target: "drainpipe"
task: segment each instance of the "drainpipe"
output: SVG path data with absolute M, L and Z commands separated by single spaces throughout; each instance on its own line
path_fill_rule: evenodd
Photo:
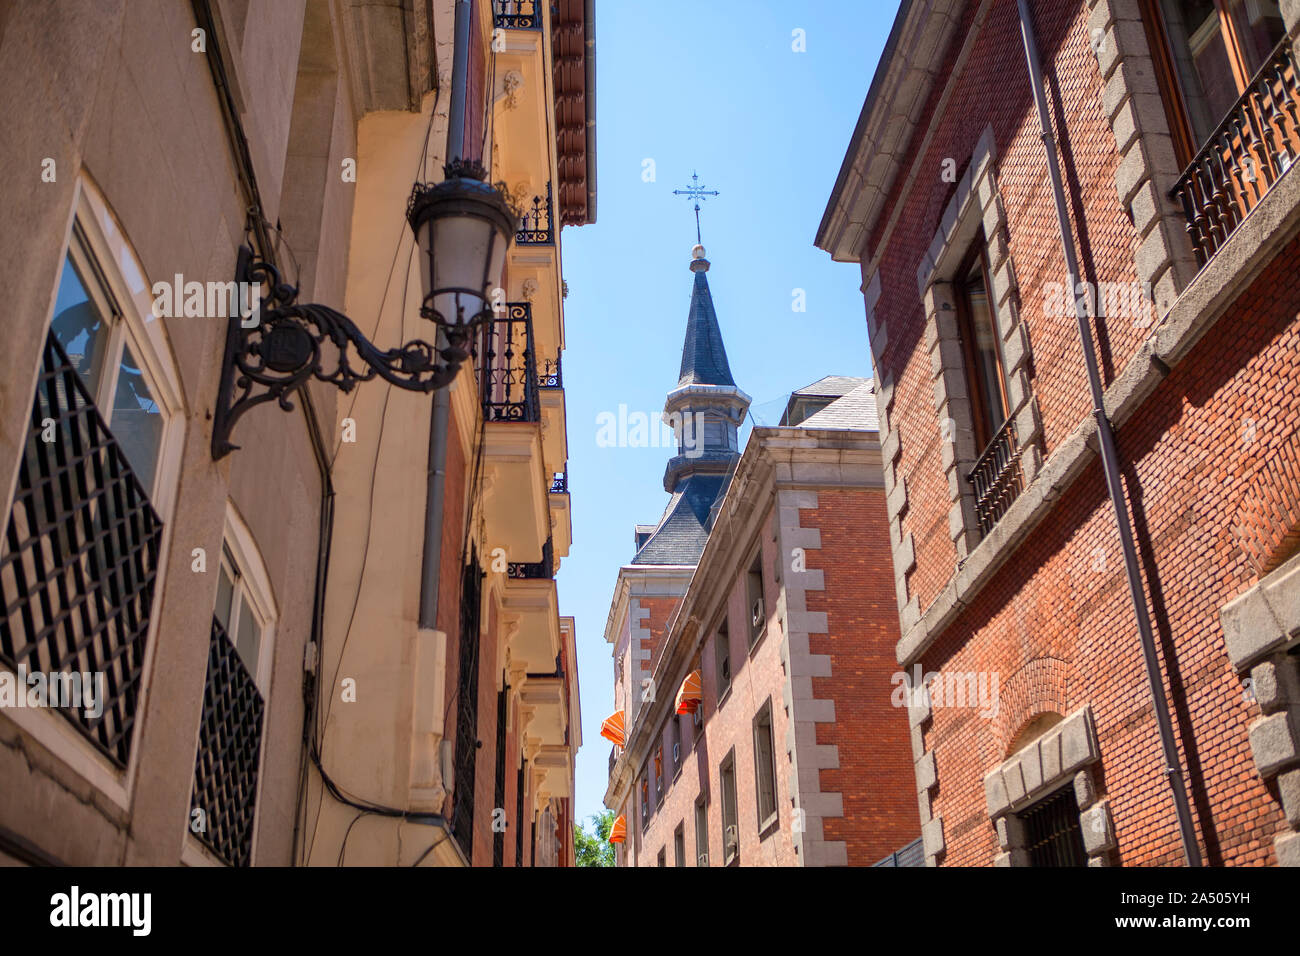
M 436 632 L 438 607 L 448 423 L 450 403 L 449 387 L 434 390 L 428 457 L 425 528 L 418 626 L 421 632 Z M 454 13 L 454 41 L 446 154 L 448 160 L 463 157 L 466 111 L 471 19 L 471 0 L 457 0 Z
M 1118 468 L 1119 457 L 1113 431 L 1104 409 L 1104 392 L 1098 368 L 1085 301 L 1077 295 L 1079 271 L 1059 166 L 1059 161 L 1044 91 L 1038 50 L 1027 0 L 1017 0 L 1026 57 L 1047 160 L 1047 169 L 1054 196 L 1061 240 L 1089 382 L 1100 447 L 1101 461 L 1118 528 L 1132 602 L 1136 618 L 1165 761 L 1164 773 L 1171 788 L 1186 864 L 1190 867 L 1203 866 L 1196 836 L 1176 745 L 1131 528 L 1127 506 Z

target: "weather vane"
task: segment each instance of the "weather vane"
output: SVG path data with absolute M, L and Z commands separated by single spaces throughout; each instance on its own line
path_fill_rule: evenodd
M 695 200 L 694 209 L 697 225 L 697 243 L 702 243 L 699 218 L 700 208 L 700 201 L 705 200 L 710 196 L 719 196 L 719 190 L 708 190 L 700 184 L 698 174 L 693 172 L 692 177 L 692 184 L 686 188 L 672 191 L 676 195 L 685 196 L 686 198 Z

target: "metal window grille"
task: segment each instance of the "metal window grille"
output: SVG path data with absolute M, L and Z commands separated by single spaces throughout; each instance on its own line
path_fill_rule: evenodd
M 498 693 L 494 811 L 499 808 L 504 812 L 505 800 L 507 696 L 510 685 L 506 685 L 505 689 Z M 504 867 L 505 833 L 503 829 L 494 829 L 493 867 Z
M 1082 839 L 1079 812 L 1073 788 L 1066 787 L 1020 814 L 1026 830 L 1026 846 L 1031 867 L 1086 866 L 1086 852 Z
M 525 776 L 527 761 L 523 761 L 517 775 L 517 808 L 515 825 L 516 829 L 516 867 L 523 867 L 523 833 Z
M 203 828 L 195 835 L 231 866 L 249 866 L 251 857 L 264 712 L 263 697 L 220 621 L 213 619 L 192 795 L 192 808 L 203 810 Z
M 103 673 L 104 702 L 100 717 L 86 717 L 84 708 L 60 710 L 93 745 L 119 767 L 125 767 L 130 753 L 158 565 L 162 526 L 145 490 L 52 331 L 46 338 L 25 447 L 0 559 L 0 661 L 30 673 L 76 672 Z
M 481 585 L 482 577 L 474 552 L 463 571 L 460 616 L 460 629 L 458 663 L 459 673 L 452 830 L 467 860 L 472 863 L 474 800 L 477 749 L 478 699 L 478 651 Z

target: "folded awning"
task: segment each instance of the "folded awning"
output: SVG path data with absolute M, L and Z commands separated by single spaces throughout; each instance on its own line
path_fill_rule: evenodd
M 619 747 L 623 747 L 625 743 L 624 715 L 622 711 L 618 711 L 603 721 L 601 726 L 600 735 Z
M 625 842 L 626 836 L 626 821 L 624 815 L 619 815 L 612 824 L 607 841 L 612 844 Z
M 699 670 L 694 670 L 687 675 L 678 691 L 676 698 L 676 714 L 693 714 L 698 708 L 702 700 L 702 678 Z

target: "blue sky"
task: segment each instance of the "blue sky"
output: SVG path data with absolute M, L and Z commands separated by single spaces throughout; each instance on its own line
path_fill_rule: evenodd
M 698 172 L 701 184 L 722 194 L 702 204 L 703 241 L 712 264 L 709 279 L 734 379 L 752 399 L 751 416 L 761 424 L 776 424 L 788 393 L 828 374 L 868 376 L 870 364 L 858 270 L 814 248 L 813 239 L 897 8 L 897 0 L 809 0 L 801 4 L 731 0 L 617 0 L 597 4 L 598 223 L 562 231 L 563 265 L 568 286 L 564 364 L 574 544 L 558 575 L 561 613 L 576 617 L 584 744 L 578 756 L 576 814 L 583 821 L 602 807 L 610 746 L 599 734 L 600 722 L 613 710 L 611 649 L 603 634 L 619 567 L 633 558 L 633 524 L 657 522 L 668 500 L 661 477 L 671 451 L 662 447 L 614 448 L 597 446 L 597 416 L 621 405 L 657 416 L 677 378 L 691 288 L 690 251 L 696 240 L 691 202 L 672 194 Z M 805 53 L 793 51 L 794 30 L 804 30 Z M 803 290 L 807 311 L 793 311 L 796 289 Z M 654 161 L 655 182 L 643 180 L 646 159 Z

